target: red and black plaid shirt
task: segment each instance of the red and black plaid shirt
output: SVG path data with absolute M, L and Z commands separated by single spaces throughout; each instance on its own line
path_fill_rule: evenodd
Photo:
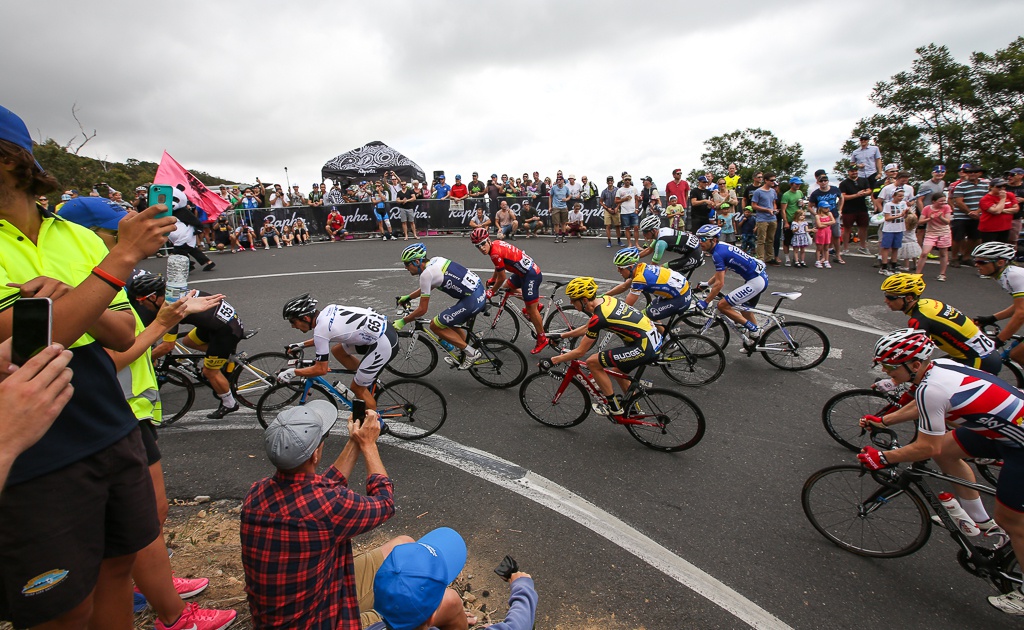
M 393 483 L 384 475 L 370 475 L 367 480 L 367 497 L 349 490 L 345 476 L 332 465 L 324 475 L 306 474 L 287 475 L 280 472 L 253 485 L 243 502 L 240 527 L 242 558 L 249 604 L 256 629 L 358 630 L 360 626 L 350 538 L 380 525 L 394 514 Z

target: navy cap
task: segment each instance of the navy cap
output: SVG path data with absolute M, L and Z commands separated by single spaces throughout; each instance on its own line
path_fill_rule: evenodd
M 943 165 L 937 165 L 933 167 L 933 173 L 945 173 L 947 168 Z
M 65 220 L 81 225 L 87 228 L 100 228 L 117 230 L 119 222 L 127 213 L 122 207 L 102 197 L 78 197 L 66 202 L 61 208 L 59 216 Z
M 1016 175 L 1020 174 L 1024 174 L 1024 168 L 1018 167 L 1016 167 L 1006 172 L 1009 174 L 1013 174 Z
M 0 105 L 0 140 L 8 141 L 27 151 L 34 157 L 33 150 L 33 144 L 26 125 L 23 120 L 11 111 Z M 36 160 L 35 165 L 40 171 L 44 170 Z

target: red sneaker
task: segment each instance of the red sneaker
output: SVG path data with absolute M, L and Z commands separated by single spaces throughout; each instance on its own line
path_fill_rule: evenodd
M 172 583 L 179 596 L 183 599 L 187 599 L 196 596 L 207 588 L 209 584 L 209 579 L 205 578 L 189 579 L 172 577 Z
M 164 625 L 158 618 L 155 622 L 155 630 L 223 630 L 232 624 L 238 612 L 232 610 L 224 610 L 202 609 L 195 603 L 189 603 L 176 623 L 171 626 Z
M 536 346 L 531 352 L 531 354 L 537 354 L 542 350 L 549 345 L 549 340 L 545 334 L 541 334 L 538 338 Z

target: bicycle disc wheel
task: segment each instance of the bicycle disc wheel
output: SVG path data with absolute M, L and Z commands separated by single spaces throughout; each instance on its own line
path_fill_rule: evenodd
M 436 366 L 438 362 L 438 353 L 433 343 L 424 334 L 408 335 L 399 336 L 398 344 L 391 358 L 384 368 L 390 372 L 399 376 L 410 378 L 422 377 L 430 373 Z
M 861 556 L 885 558 L 901 557 L 917 551 L 927 542 L 931 529 L 930 513 L 923 500 L 913 491 L 882 486 L 863 467 L 852 465 L 837 465 L 820 470 L 809 477 L 803 487 L 801 497 L 804 513 L 814 528 L 833 543 L 847 551 Z
M 505 309 L 500 309 L 500 304 L 491 300 L 487 311 L 478 313 L 473 324 L 473 331 L 479 338 L 495 338 L 515 343 L 520 333 L 520 323 L 518 317 L 510 311 L 508 304 Z
M 689 449 L 701 440 L 705 432 L 705 419 L 699 407 L 688 398 L 673 391 L 655 388 L 639 392 L 626 403 L 626 408 L 629 413 L 627 420 L 643 422 L 645 424 L 626 424 L 626 428 L 633 437 L 647 447 L 664 452 L 674 452 Z
M 315 384 L 311 386 L 304 401 L 302 398 L 304 387 L 303 381 L 294 383 L 279 383 L 266 390 L 259 400 L 256 406 L 257 420 L 265 429 L 285 407 L 303 404 L 313 400 L 329 400 L 337 409 L 338 401 L 322 386 Z
M 521 387 L 519 394 L 521 405 L 530 417 L 540 423 L 554 428 L 566 428 L 578 425 L 585 420 L 591 409 L 590 396 L 583 386 L 574 380 L 568 382 L 564 390 L 557 400 L 555 398 L 563 382 L 564 372 L 556 369 L 546 373 L 538 372 L 526 378 Z
M 659 364 L 663 372 L 672 380 L 681 385 L 695 387 L 712 383 L 721 376 L 725 368 L 725 355 L 721 348 L 707 337 L 691 334 L 668 337 L 659 359 Z
M 563 333 L 587 324 L 591 318 L 586 313 L 570 308 L 563 309 L 559 305 L 558 307 L 552 306 L 551 311 L 546 317 L 544 321 L 544 328 L 545 332 L 556 332 Z M 579 338 L 574 338 L 562 340 L 562 347 L 568 349 L 574 348 L 579 342 Z
M 229 378 L 231 392 L 242 405 L 249 408 L 255 408 L 262 394 L 276 383 L 277 374 L 287 368 L 290 357 L 284 353 L 274 352 L 266 352 L 257 354 L 236 362 L 235 367 Z
M 446 400 L 440 391 L 422 380 L 414 379 L 399 379 L 382 385 L 376 392 L 377 410 L 387 425 L 389 433 L 401 439 L 412 440 L 424 438 L 436 432 L 446 420 Z
M 872 444 L 870 431 L 863 429 L 859 426 L 860 419 L 866 415 L 882 416 L 899 408 L 883 394 L 871 389 L 857 389 L 839 393 L 828 400 L 822 408 L 821 417 L 825 429 L 832 438 L 851 451 L 858 452 L 864 447 Z M 915 440 L 917 432 L 916 421 L 908 421 L 892 425 L 888 428 L 896 433 L 900 446 L 905 446 Z
M 756 350 L 760 351 L 765 360 L 777 368 L 789 371 L 799 371 L 813 368 L 824 361 L 830 350 L 830 343 L 824 332 L 812 325 L 801 322 L 785 323 L 785 332 L 777 325 L 771 327 L 763 333 L 757 344 Z
M 700 311 L 681 315 L 678 321 L 686 326 L 677 326 L 670 331 L 674 334 L 680 334 L 691 333 L 698 334 L 712 340 L 722 349 L 726 348 L 730 339 L 730 332 L 728 326 L 722 321 L 717 319 L 709 326 L 707 330 L 703 330 L 706 323 L 709 318 Z
M 479 346 L 481 357 L 475 362 L 473 367 L 468 370 L 473 378 L 486 386 L 494 388 L 508 388 L 519 384 L 526 376 L 528 371 L 526 358 L 522 351 L 509 342 L 498 339 L 482 339 Z
M 194 385 L 185 372 L 173 366 L 169 366 L 156 372 L 162 413 L 162 421 L 160 426 L 167 426 L 178 420 L 190 410 L 195 400 L 195 392 Z

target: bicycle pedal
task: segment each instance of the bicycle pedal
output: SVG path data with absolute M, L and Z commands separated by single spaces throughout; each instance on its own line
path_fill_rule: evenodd
M 458 367 L 461 363 L 451 356 L 446 356 L 442 358 L 449 366 L 454 367 Z

